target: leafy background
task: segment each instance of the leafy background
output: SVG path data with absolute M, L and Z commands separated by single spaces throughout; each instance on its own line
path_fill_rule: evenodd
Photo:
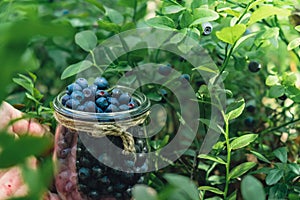
M 218 76 L 223 80 L 226 89 L 228 108 L 224 114 L 225 124 L 219 141 L 208 155 L 198 153 L 209 123 L 210 112 L 208 86 L 188 62 L 167 52 L 151 51 L 138 51 L 119 58 L 109 66 L 109 70 L 104 73 L 111 83 L 135 66 L 151 61 L 161 64 L 170 63 L 174 69 L 191 76 L 191 84 L 197 93 L 201 112 L 199 119 L 202 123 L 192 147 L 181 158 L 164 169 L 148 174 L 144 185 L 136 185 L 133 195 L 137 199 L 149 200 L 156 199 L 250 199 L 299 199 L 300 191 L 299 142 L 299 104 L 300 100 L 299 81 L 299 27 L 300 23 L 299 2 L 295 0 L 252 1 L 248 0 L 241 1 L 237 0 L 223 1 L 173 0 L 155 1 L 135 0 L 131 1 L 123 0 L 76 0 L 60 1 L 56 0 L 42 1 L 20 0 L 21 1 L 3 0 L 0 4 L 0 55 L 2 68 L 0 100 L 5 100 L 26 113 L 26 117 L 34 117 L 42 123 L 49 124 L 53 133 L 56 125 L 52 115 L 51 100 L 72 81 L 79 67 L 101 69 L 97 64 L 83 61 L 87 55 L 92 55 L 94 47 L 103 40 L 117 33 L 135 28 L 149 26 L 161 29 L 177 31 L 195 39 L 204 47 L 220 69 Z M 43 153 L 53 145 L 49 139 L 39 139 L 41 146 L 35 146 L 37 139 L 27 136 L 16 141 L 3 132 L 0 141 L 1 150 L 0 158 L 1 168 L 17 165 L 22 167 L 25 180 L 31 189 L 28 196 L 20 199 L 39 199 L 49 183 L 53 164 L 50 159 Z M 170 91 L 161 92 L 161 86 L 146 86 L 142 91 L 155 103 L 165 105 L 169 110 L 168 124 L 150 143 L 153 150 L 161 148 L 168 143 L 179 123 L 178 106 Z M 31 155 L 37 155 L 41 162 L 39 170 L 29 169 L 25 163 L 25 158 Z M 261 64 L 262 68 L 258 73 L 251 73 L 247 68 L 249 61 L 255 61 Z M 202 24 L 209 21 L 214 29 L 210 35 L 204 37 Z M 178 48 L 182 51 L 190 49 L 183 39 L 178 41 Z M 19 149 L 26 149 L 21 155 Z M 128 81 L 137 81 L 133 78 Z

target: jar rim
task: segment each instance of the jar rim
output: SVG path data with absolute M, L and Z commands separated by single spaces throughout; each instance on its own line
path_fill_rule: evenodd
M 122 91 L 130 93 L 134 99 L 138 102 L 138 106 L 132 109 L 125 111 L 121 111 L 109 113 L 99 113 L 87 112 L 70 109 L 63 105 L 61 100 L 62 98 L 66 93 L 66 91 L 60 92 L 55 98 L 53 102 L 53 106 L 55 111 L 64 116 L 70 118 L 86 121 L 94 121 L 96 120 L 100 122 L 109 122 L 118 120 L 119 121 L 125 120 L 143 115 L 144 114 L 150 110 L 150 105 L 151 105 L 150 101 L 146 96 L 146 95 L 141 92 L 125 86 L 119 86 L 119 85 L 112 88 L 111 89 L 117 88 L 122 90 Z

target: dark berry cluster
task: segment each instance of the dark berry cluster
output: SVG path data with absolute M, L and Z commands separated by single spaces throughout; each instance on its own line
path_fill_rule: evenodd
M 113 164 L 116 162 L 121 162 L 133 170 L 140 171 L 146 171 L 148 166 L 146 162 L 146 156 L 139 156 L 134 162 L 131 157 L 131 159 L 124 159 L 124 155 L 114 155 L 112 156 L 108 153 L 99 153 L 98 158 L 94 157 L 96 155 L 91 155 L 90 150 L 88 150 L 80 139 L 78 136 L 77 149 L 76 168 L 78 180 L 79 191 L 90 199 L 95 200 L 106 197 L 113 197 L 119 200 L 126 200 L 131 198 L 131 192 L 132 188 L 135 184 L 144 182 L 144 178 L 142 174 L 134 173 L 129 173 L 118 170 L 108 167 L 101 162 Z M 120 137 L 108 136 L 108 139 L 113 143 L 108 143 L 104 141 L 100 138 L 96 139 L 98 144 L 106 149 L 110 147 L 110 145 L 115 145 L 121 148 L 123 148 L 122 142 Z M 144 139 L 135 139 L 135 144 L 136 152 L 141 153 L 146 153 L 148 150 Z M 144 155 L 142 154 L 136 154 L 139 155 Z
M 67 86 L 66 90 L 66 94 L 62 97 L 61 102 L 64 106 L 75 110 L 87 112 L 106 113 L 124 111 L 132 109 L 138 106 L 138 104 L 132 97 L 128 92 L 125 92 L 118 88 L 115 88 L 110 91 L 109 88 L 109 84 L 107 80 L 103 77 L 97 77 L 92 85 L 89 85 L 87 80 L 84 78 L 79 78 L 73 83 Z

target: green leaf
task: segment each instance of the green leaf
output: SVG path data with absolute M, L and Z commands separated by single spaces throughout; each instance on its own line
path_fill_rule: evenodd
M 300 89 L 296 88 L 298 87 L 293 86 L 289 86 L 286 88 L 286 92 L 289 98 L 293 100 L 294 102 L 299 103 L 300 101 Z
M 269 97 L 272 98 L 277 98 L 281 96 L 285 93 L 285 89 L 284 86 L 280 85 L 275 85 L 271 87 L 269 91 Z
M 226 121 L 228 121 L 236 118 L 240 116 L 242 113 L 245 107 L 245 102 L 243 98 L 242 98 L 240 99 L 239 99 L 229 105 L 226 109 L 225 115 Z
M 29 195 L 36 196 L 37 194 L 40 198 L 38 199 L 41 199 L 44 193 L 51 182 L 53 177 L 53 171 L 54 171 L 52 159 L 50 158 L 46 158 L 39 166 L 37 169 L 33 169 L 26 166 L 22 166 L 22 175 L 29 189 Z
M 277 149 L 273 152 L 276 157 L 283 163 L 287 163 L 287 151 L 286 147 L 282 147 Z
M 190 25 L 193 21 L 193 17 L 191 13 L 189 12 L 191 11 L 186 10 L 186 12 L 185 10 L 181 16 L 180 21 L 179 23 L 181 28 L 186 28 L 190 26 Z
M 225 134 L 225 132 L 221 126 L 212 120 L 201 118 L 199 120 L 208 127 L 212 129 L 217 132 L 219 132 L 223 134 Z
M 83 71 L 91 67 L 92 65 L 93 67 L 93 63 L 87 60 L 82 60 L 84 61 L 81 61 L 75 64 L 71 65 L 64 70 L 61 76 L 61 79 L 65 79 Z
M 295 85 L 295 84 L 297 80 L 297 75 L 293 72 L 285 72 L 282 76 L 282 84 L 286 86 L 291 86 Z
M 254 200 L 252 199 L 259 200 L 264 200 L 266 199 L 266 195 L 262 183 L 254 177 L 250 175 L 248 175 L 242 180 L 241 185 L 241 192 L 244 200 Z
M 170 43 L 173 44 L 177 44 L 179 43 L 186 37 L 187 33 L 187 29 L 185 28 L 183 29 L 181 29 L 178 34 L 177 32 L 170 40 Z
M 120 26 L 114 23 L 108 22 L 109 21 L 100 20 L 99 22 L 98 20 L 98 25 L 100 29 L 105 29 L 103 30 L 109 31 L 115 33 L 119 33 L 121 28 Z
M 35 97 L 30 94 L 26 92 L 25 95 L 27 98 L 33 101 L 38 104 L 41 104 L 41 102 L 39 102 L 39 100 L 35 98 Z
M 300 32 L 300 25 L 298 25 L 294 28 L 299 32 Z
M 88 52 L 94 49 L 97 45 L 97 38 L 94 32 L 89 30 L 85 30 L 87 31 L 82 31 L 76 34 L 75 37 L 75 43 L 79 46 L 84 50 Z
M 173 30 L 175 29 L 175 25 L 174 21 L 170 18 L 165 16 L 158 16 L 149 19 L 145 22 L 149 25 L 156 28 L 161 29 L 169 30 Z
M 267 163 L 271 163 L 266 157 L 259 153 L 255 151 L 249 151 L 254 155 L 255 155 L 258 159 Z
M 105 12 L 105 7 L 104 9 L 103 3 L 102 5 L 99 1 L 95 0 L 85 0 L 88 2 L 94 5 L 103 12 Z
M 233 51 L 237 51 L 235 50 L 238 49 L 239 45 L 240 46 L 246 41 L 250 38 L 255 36 L 258 34 L 254 33 L 253 33 L 243 36 L 239 39 L 238 40 L 236 43 L 236 44 Z
M 182 175 L 172 174 L 165 174 L 164 177 L 167 181 L 170 184 L 176 187 L 181 189 L 186 195 L 190 197 L 190 199 L 194 200 L 198 200 L 199 198 L 199 193 L 197 188 L 193 182 L 187 177 L 181 176 Z
M 221 30 L 216 32 L 216 36 L 222 41 L 226 43 L 233 44 L 239 39 L 240 39 L 242 35 L 243 35 L 246 30 L 246 26 L 243 24 L 237 24 L 237 25 L 230 27 L 226 27 Z
M 0 133 L 0 141 L 9 141 L 6 143 L 0 143 L 0 149 L 2 150 L 0 153 L 0 168 L 7 168 L 24 162 L 27 157 L 32 156 L 36 156 L 40 155 L 45 152 L 51 148 L 52 142 L 49 138 L 45 137 L 36 137 L 28 135 L 21 135 L 17 140 L 16 138 L 12 144 L 11 141 L 12 141 L 11 137 L 14 137 L 7 134 Z
M 287 47 L 287 48 L 289 51 L 294 49 L 298 47 L 299 47 L 300 43 L 300 38 L 296 38 L 294 39 L 290 42 L 289 43 Z
M 209 160 L 216 162 L 220 164 L 226 165 L 226 162 L 222 159 L 219 157 L 217 157 L 209 155 L 204 154 L 200 154 L 199 156 L 198 154 L 198 158 Z
M 244 163 L 243 163 L 237 166 L 230 171 L 229 176 L 230 179 L 234 179 L 239 177 L 240 176 L 244 174 L 254 167 L 255 165 L 256 167 L 256 163 L 252 162 L 246 162 Z
M 289 16 L 291 12 L 291 11 L 286 9 L 280 8 L 273 6 L 262 6 L 253 12 L 248 23 L 247 24 L 248 26 L 256 22 L 273 15 L 284 16 Z
M 164 14 L 173 14 L 178 13 L 186 9 L 186 8 L 180 5 L 170 5 L 172 6 L 163 7 L 162 12 Z
M 278 27 L 273 27 L 275 28 L 269 28 L 264 31 L 262 31 L 258 33 L 255 41 L 255 45 L 258 46 L 265 47 L 270 45 L 271 44 L 277 48 L 278 46 L 279 29 L 280 30 Z
M 156 101 L 161 101 L 162 97 L 162 96 L 157 93 L 153 92 L 150 92 L 145 95 L 151 100 Z
M 244 147 L 248 145 L 254 141 L 255 141 L 255 140 L 258 136 L 258 134 L 248 134 L 241 136 L 233 140 L 230 144 L 230 148 L 233 150 L 239 149 Z
M 133 188 L 132 192 L 134 199 L 139 200 L 158 200 L 158 198 L 155 190 L 147 186 L 143 185 L 137 185 Z
M 205 22 L 213 21 L 219 18 L 219 14 L 216 12 L 210 9 L 204 8 L 198 8 L 193 11 L 194 19 L 194 20 L 190 25 L 190 27 L 193 26 L 201 24 Z
M 216 74 L 218 73 L 218 71 L 214 69 L 208 68 L 210 67 L 205 66 L 201 65 L 203 66 L 198 66 L 198 67 L 191 69 L 194 70 L 198 70 L 211 73 Z
M 20 78 L 15 78 L 11 79 L 14 80 L 12 81 L 19 85 L 25 89 L 31 94 L 33 93 L 33 90 L 34 86 L 32 82 L 30 81 L 29 83 L 26 79 Z
M 269 75 L 266 80 L 266 85 L 269 86 L 278 85 L 279 84 L 279 80 L 278 76 L 274 75 Z
M 273 185 L 277 183 L 283 176 L 284 175 L 284 171 L 279 169 L 272 169 L 268 174 L 266 178 L 266 184 L 269 185 Z
M 270 200 L 277 200 L 286 199 L 288 192 L 288 185 L 284 183 L 279 183 L 275 185 L 270 188 L 268 198 Z M 298 194 L 298 198 L 295 200 L 299 200 L 299 196 Z M 299 192 L 297 193 L 299 194 Z
M 296 163 L 290 163 L 289 165 L 288 163 L 288 168 L 294 173 L 299 176 L 300 176 L 300 165 L 299 165 Z
M 219 189 L 214 187 L 208 186 L 201 186 L 197 189 L 205 191 L 209 191 L 216 194 L 223 195 L 223 191 L 222 191 Z
M 124 19 L 123 15 L 119 12 L 116 10 L 106 7 L 105 6 L 106 14 L 112 23 L 119 24 L 123 23 Z

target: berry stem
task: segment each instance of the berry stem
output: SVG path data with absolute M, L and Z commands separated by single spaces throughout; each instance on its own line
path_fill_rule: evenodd
M 225 186 L 224 193 L 223 195 L 225 200 L 227 198 L 227 194 L 228 192 L 230 179 L 229 174 L 230 170 L 231 154 L 231 150 L 229 136 L 229 123 L 226 119 L 225 124 L 225 137 L 227 150 L 227 154 L 226 171 L 226 181 Z

